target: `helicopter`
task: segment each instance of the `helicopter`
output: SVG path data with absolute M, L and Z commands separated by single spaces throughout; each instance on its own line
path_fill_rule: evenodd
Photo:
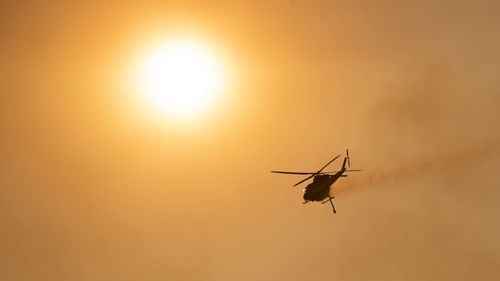
M 346 155 L 343 162 L 341 170 L 334 172 L 322 172 L 325 168 L 338 158 L 341 156 L 339 154 L 331 160 L 316 172 L 297 172 L 281 171 L 271 170 L 272 173 L 300 175 L 310 175 L 292 186 L 294 187 L 312 178 L 313 178 L 313 182 L 307 185 L 303 190 L 304 192 L 303 197 L 304 201 L 303 204 L 310 202 L 320 202 L 323 204 L 330 202 L 334 215 L 336 210 L 332 200 L 334 196 L 330 194 L 331 186 L 341 177 L 347 177 L 346 172 L 362 171 L 358 169 L 347 169 L 350 165 L 349 151 L 346 148 Z

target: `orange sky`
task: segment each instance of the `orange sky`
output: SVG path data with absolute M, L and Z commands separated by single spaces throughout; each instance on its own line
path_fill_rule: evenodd
M 500 47 L 500 5 L 495 1 L 328 1 L 158 1 L 83 1 L 79 5 L 60 1 L 0 1 L 0 280 L 333 280 L 495 280 L 500 265 L 499 182 L 496 175 L 500 158 L 499 99 Z M 213 48 L 228 65 L 230 79 L 219 104 L 207 116 L 189 125 L 148 118 L 132 102 L 136 93 L 124 73 L 141 51 L 155 42 L 176 35 L 197 38 Z M 268 173 L 270 169 L 315 170 L 349 146 L 353 167 L 364 171 L 335 183 L 337 215 L 333 216 L 328 205 L 302 204 L 300 188 L 290 188 L 299 178 Z

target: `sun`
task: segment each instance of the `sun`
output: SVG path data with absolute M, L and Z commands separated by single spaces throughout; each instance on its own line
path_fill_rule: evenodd
M 207 48 L 192 42 L 177 41 L 162 44 L 148 52 L 141 61 L 139 68 L 138 79 L 140 91 L 145 101 L 155 112 L 178 118 L 185 118 L 192 117 L 209 108 L 215 101 L 221 89 L 221 71 L 216 59 Z

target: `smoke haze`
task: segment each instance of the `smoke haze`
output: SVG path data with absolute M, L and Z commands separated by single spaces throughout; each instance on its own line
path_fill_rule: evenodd
M 499 167 L 500 153 L 500 82 L 500 4 L 496 1 L 296 1 L 263 1 L 117 1 L 74 3 L 62 1 L 1 1 L 0 10 L 0 280 L 390 280 L 496 280 L 500 273 Z M 121 74 L 141 49 L 166 34 L 184 32 L 211 43 L 233 67 L 224 104 L 199 124 L 185 127 L 146 118 L 133 104 L 134 89 Z M 269 170 L 315 170 L 348 147 L 353 169 L 363 169 L 334 184 L 337 213 L 334 217 L 326 204 L 301 204 L 301 189 L 290 187 L 299 177 L 270 174 Z M 334 170 L 341 164 L 335 161 L 329 169 Z

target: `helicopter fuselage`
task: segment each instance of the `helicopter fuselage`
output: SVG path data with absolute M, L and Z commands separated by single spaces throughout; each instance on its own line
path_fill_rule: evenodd
M 330 197 L 330 190 L 332 185 L 338 178 L 342 176 L 344 169 L 335 174 L 331 175 L 322 174 L 318 175 L 313 178 L 313 182 L 308 185 L 304 188 L 304 193 L 303 195 L 304 203 L 311 201 L 322 201 Z

